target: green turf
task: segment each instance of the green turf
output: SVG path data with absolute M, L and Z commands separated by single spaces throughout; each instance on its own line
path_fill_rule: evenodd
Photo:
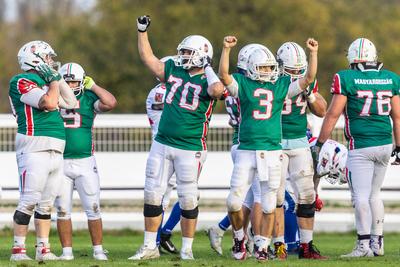
M 4 230 L 0 232 L 0 266 L 18 266 L 22 267 L 35 266 L 129 266 L 172 266 L 176 267 L 185 266 L 209 266 L 213 267 L 234 266 L 258 266 L 262 265 L 275 266 L 341 266 L 361 267 L 372 266 L 400 266 L 400 234 L 386 234 L 385 239 L 385 251 L 386 255 L 382 257 L 343 260 L 338 257 L 339 255 L 350 252 L 354 244 L 355 234 L 316 234 L 315 239 L 315 243 L 323 254 L 330 257 L 328 261 L 298 260 L 296 256 L 290 256 L 287 261 L 272 261 L 265 263 L 259 263 L 252 258 L 245 261 L 234 261 L 230 256 L 229 250 L 231 242 L 229 234 L 226 234 L 223 244 L 224 248 L 224 256 L 219 256 L 210 249 L 208 240 L 203 232 L 198 232 L 195 239 L 193 250 L 196 260 L 189 262 L 183 262 L 176 256 L 164 255 L 158 260 L 136 262 L 128 261 L 127 258 L 133 255 L 135 251 L 141 244 L 143 239 L 142 234 L 126 230 L 122 231 L 106 232 L 104 235 L 104 246 L 109 252 L 109 261 L 105 263 L 100 263 L 96 261 L 92 260 L 92 252 L 88 233 L 83 231 L 74 233 L 74 252 L 75 260 L 72 262 L 48 262 L 39 264 L 35 262 L 28 262 L 15 264 L 8 261 L 10 255 L 10 251 L 12 240 L 12 232 L 9 230 Z M 57 237 L 53 231 L 51 236 L 52 250 L 58 255 L 62 252 Z M 27 244 L 28 254 L 34 258 L 34 234 L 30 233 L 27 240 Z M 174 233 L 173 240 L 178 247 L 180 246 L 180 239 L 178 233 Z

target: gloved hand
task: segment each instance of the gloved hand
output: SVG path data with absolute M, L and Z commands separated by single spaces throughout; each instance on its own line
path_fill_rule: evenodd
M 394 150 L 392 152 L 391 156 L 394 157 L 395 157 L 395 161 L 391 163 L 393 164 L 391 165 L 400 165 L 400 146 L 396 146 Z
M 139 32 L 146 32 L 148 27 L 150 26 L 151 20 L 149 15 L 145 15 L 137 18 L 137 28 Z
M 323 209 L 324 204 L 322 200 L 320 199 L 318 194 L 316 194 L 315 205 L 315 210 L 317 211 L 321 211 L 322 207 Z
M 93 86 L 94 84 L 95 86 L 95 84 L 94 80 L 90 77 L 89 76 L 85 76 L 83 84 L 85 90 L 91 90 Z
M 35 67 L 35 69 L 38 73 L 41 78 L 47 83 L 50 83 L 54 81 L 58 81 L 62 78 L 60 74 L 48 65 L 44 63 L 41 64 Z
M 209 66 L 212 66 L 212 59 L 208 56 L 207 56 L 203 58 L 203 67 L 204 69 Z
M 313 157 L 314 169 L 316 170 L 318 162 L 319 156 L 320 151 L 322 146 L 323 146 L 323 143 L 322 143 L 318 141 L 317 141 L 315 145 L 310 148 L 311 149 L 312 159 Z
M 311 103 L 315 102 L 316 98 L 315 94 L 314 94 L 312 89 L 311 89 L 309 85 L 304 91 L 304 96 L 305 94 L 306 100 L 310 103 Z

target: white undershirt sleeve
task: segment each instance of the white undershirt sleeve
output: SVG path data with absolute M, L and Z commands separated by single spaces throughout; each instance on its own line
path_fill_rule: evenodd
M 238 91 L 239 89 L 237 81 L 231 76 L 232 78 L 232 83 L 226 86 L 227 90 L 229 91 L 230 95 L 234 97 L 238 97 Z
M 33 88 L 28 92 L 24 94 L 20 97 L 20 101 L 26 104 L 35 108 L 39 109 L 39 103 L 42 96 L 46 94 L 45 91 L 39 88 Z
M 287 95 L 288 98 L 291 98 L 303 92 L 303 91 L 300 86 L 299 79 L 295 80 L 297 81 L 292 82 L 289 86 L 288 92 Z

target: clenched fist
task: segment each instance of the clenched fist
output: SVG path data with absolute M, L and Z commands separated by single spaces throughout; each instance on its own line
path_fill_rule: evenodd
M 223 47 L 225 48 L 229 48 L 234 47 L 237 43 L 237 38 L 234 36 L 228 36 L 224 37 L 223 43 Z
M 139 32 L 146 32 L 148 27 L 150 26 L 151 20 L 149 15 L 145 15 L 137 18 L 137 28 Z

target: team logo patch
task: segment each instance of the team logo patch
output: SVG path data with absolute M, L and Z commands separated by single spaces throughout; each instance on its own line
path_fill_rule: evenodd
M 199 159 L 201 156 L 201 152 L 196 152 L 195 157 L 197 159 Z
M 283 161 L 283 154 L 280 154 L 279 160 L 282 161 Z
M 156 93 L 155 96 L 155 102 L 161 103 L 163 99 L 163 94 L 161 93 Z
M 204 52 L 207 53 L 208 53 L 209 49 L 208 44 L 204 44 Z
M 264 152 L 261 152 L 260 154 L 260 158 L 263 159 L 265 158 L 265 156 Z
M 97 173 L 98 172 L 97 167 L 98 166 L 94 166 L 93 169 L 94 173 Z
M 36 46 L 34 45 L 33 44 L 30 48 L 30 52 L 33 53 L 35 53 L 36 49 Z

